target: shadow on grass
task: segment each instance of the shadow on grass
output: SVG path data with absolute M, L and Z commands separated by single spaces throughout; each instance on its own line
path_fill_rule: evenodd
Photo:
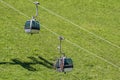
M 0 62 L 0 65 L 10 64 L 11 65 L 19 65 L 23 67 L 23 68 L 28 70 L 31 71 L 36 71 L 38 70 L 33 67 L 30 65 L 34 65 L 39 64 L 44 66 L 45 67 L 52 69 L 53 67 L 53 63 L 50 62 L 42 57 L 39 56 L 39 57 L 41 60 L 40 62 L 37 58 L 33 57 L 27 57 L 33 61 L 29 62 L 21 61 L 20 59 L 14 58 L 16 59 L 11 59 L 12 62 Z
M 26 69 L 30 71 L 38 71 L 36 69 L 31 66 L 31 64 L 35 64 L 37 63 L 27 62 L 23 62 L 18 59 L 12 59 L 12 61 L 16 64 L 21 66 Z
M 50 62 L 44 58 L 40 56 L 38 56 L 39 58 L 40 59 L 44 61 L 44 63 L 49 64 L 51 66 L 53 66 L 53 63 Z

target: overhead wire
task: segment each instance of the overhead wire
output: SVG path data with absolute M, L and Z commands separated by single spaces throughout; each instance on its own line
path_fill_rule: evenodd
M 102 37 L 97 35 L 97 34 L 94 33 L 82 27 L 75 23 L 64 17 L 50 10 L 45 7 L 40 5 L 39 7 L 40 7 L 48 12 L 53 15 L 60 18 L 61 19 L 69 23 L 70 23 L 75 26 L 79 28 L 84 31 L 85 31 L 90 34 L 101 40 L 106 42 L 111 45 L 117 48 L 120 48 L 120 46 L 117 45 Z M 30 1 L 32 0 L 28 0 Z
M 64 17 L 54 12 L 47 8 L 43 6 L 39 5 L 39 7 L 43 9 L 49 13 L 65 21 L 74 25 L 75 26 L 79 27 L 84 31 L 88 32 L 88 33 L 93 35 L 97 38 L 104 41 L 109 43 L 110 44 L 115 47 L 115 46 L 119 48 L 120 48 L 120 47 L 115 44 L 114 44 L 107 40 L 97 35 L 92 32 L 91 32 L 84 28 L 74 23 L 68 19 L 67 19 Z M 104 53 L 106 53 L 102 51 L 104 50 L 99 49 L 95 46 L 92 45 L 92 47 L 93 47 L 100 52 Z M 108 52 L 112 54 L 112 51 L 114 51 L 112 48 L 108 50 L 111 52 Z M 33 0 L 29 0 L 27 1 L 33 2 Z M 90 44 L 91 44 L 91 43 L 90 42 Z
M 119 66 L 115 65 L 112 63 L 101 57 L 96 55 L 96 54 L 93 53 L 85 49 L 74 43 L 73 43 L 70 41 L 66 39 L 67 42 L 83 50 L 88 53 L 89 53 L 94 56 L 106 62 L 119 69 L 120 69 Z M 28 18 L 31 18 L 22 12 L 18 10 L 12 6 L 5 2 L 1 0 L 1 2 L 5 4 L 9 7 L 13 9 L 15 11 L 24 16 Z M 56 33 L 51 30 L 43 25 L 42 25 L 44 28 L 52 33 L 57 36 L 58 36 L 60 35 Z M 73 75 L 73 76 L 79 80 L 80 80 L 77 76 Z
M 95 54 L 88 50 L 80 46 L 75 43 L 72 42 L 67 39 L 65 39 L 68 43 L 72 44 L 72 45 L 77 47 L 90 54 L 102 60 L 103 61 L 104 61 L 109 64 L 110 64 L 115 67 L 119 69 L 120 71 L 120 67 L 105 59 L 101 57 L 96 54 Z M 11 8 L 15 11 L 19 13 L 24 16 L 29 18 L 29 16 L 28 16 L 22 12 L 18 10 L 9 4 L 2 0 L 0 2 L 4 3 L 6 5 Z M 51 30 L 43 25 L 42 25 L 44 28 L 57 36 L 58 36 L 60 35 L 56 33 Z

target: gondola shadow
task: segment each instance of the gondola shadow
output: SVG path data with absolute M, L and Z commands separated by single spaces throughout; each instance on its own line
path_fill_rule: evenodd
M 32 60 L 31 62 L 25 62 L 25 61 L 22 61 L 19 59 L 18 58 L 15 58 L 15 59 L 11 59 L 12 62 L 0 62 L 0 65 L 6 65 L 6 64 L 10 64 L 10 65 L 19 65 L 22 66 L 24 69 L 27 69 L 28 71 L 37 71 L 38 70 L 30 65 L 37 65 L 37 64 L 43 65 L 45 67 L 52 69 L 53 67 L 52 67 L 53 66 L 52 63 L 47 60 L 43 58 L 42 59 L 46 60 L 46 62 L 45 61 L 40 61 L 36 58 L 35 57 L 27 57 Z M 49 62 L 49 63 L 48 62 Z M 50 64 L 49 64 L 50 63 Z
M 53 63 L 50 62 L 42 57 L 41 56 L 41 61 L 37 60 L 37 58 L 33 57 L 27 57 L 37 64 L 40 64 L 47 68 L 48 68 L 52 69 L 53 67 Z M 39 55 L 38 59 L 40 57 Z
M 48 65 L 53 66 L 53 63 L 50 62 L 44 58 L 40 56 L 37 57 L 45 62 L 43 63 L 50 64 Z
M 25 62 L 21 61 L 18 59 L 12 59 L 12 61 L 16 64 L 14 65 L 19 65 L 28 70 L 29 71 L 38 71 L 30 65 L 35 64 L 37 63 L 29 62 Z

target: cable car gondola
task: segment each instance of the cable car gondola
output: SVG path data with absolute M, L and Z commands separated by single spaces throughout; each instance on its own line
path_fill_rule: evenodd
M 40 29 L 40 25 L 39 21 L 38 21 L 35 19 L 38 15 L 38 8 L 39 2 L 34 2 L 34 3 L 36 6 L 36 16 L 32 17 L 32 19 L 31 20 L 27 20 L 24 27 L 26 33 L 31 33 L 31 34 L 35 33 L 39 33 Z
M 58 47 L 60 52 L 61 55 L 62 53 L 62 57 L 58 58 L 55 63 L 55 65 L 54 65 L 57 71 L 66 73 L 67 72 L 72 70 L 73 68 L 73 62 L 71 58 L 69 58 L 65 57 L 65 55 L 62 51 L 62 47 L 61 43 L 64 38 L 60 36 L 59 38 L 60 42 L 60 46 Z
M 40 25 L 39 21 L 37 21 L 33 19 L 26 21 L 25 25 L 25 29 L 24 27 L 26 33 L 32 33 L 30 34 L 35 33 L 39 33 L 40 29 Z
M 62 58 L 57 59 L 55 66 L 57 71 L 62 72 L 67 72 L 72 70 L 73 68 L 73 62 L 71 58 L 62 57 Z

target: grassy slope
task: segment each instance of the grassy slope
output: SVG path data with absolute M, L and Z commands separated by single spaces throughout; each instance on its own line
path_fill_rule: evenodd
M 58 44 L 57 36 L 48 31 L 42 26 L 41 25 L 41 30 L 40 34 L 34 35 L 29 35 L 24 33 L 23 28 L 24 23 L 28 18 L 23 16 L 11 9 L 1 3 L 0 4 L 0 24 L 2 24 L 0 34 L 0 69 L 1 70 L 0 75 L 0 79 L 3 80 L 27 80 L 25 79 L 32 80 L 59 80 L 60 78 L 63 80 L 77 80 L 76 75 L 79 79 L 84 80 L 116 80 L 120 78 L 119 76 L 120 74 L 118 70 L 118 69 L 103 61 L 95 57 L 81 49 L 72 45 L 65 41 L 63 43 L 64 52 L 70 57 L 72 57 L 74 62 L 74 66 L 75 66 L 74 70 L 66 75 L 59 73 L 52 69 L 47 67 L 48 64 L 44 63 L 45 62 L 37 57 L 40 56 L 53 63 L 55 58 L 60 56 L 57 53 L 57 49 L 55 48 L 59 45 Z M 91 0 L 87 1 L 83 0 L 68 0 L 64 1 L 56 0 L 46 0 L 48 1 L 39 0 L 41 3 L 41 5 L 67 18 L 77 24 L 101 36 L 118 45 L 120 45 L 119 38 L 120 34 L 119 19 L 119 7 L 120 7 L 117 0 L 112 1 L 110 0 L 107 1 L 103 0 L 95 1 L 97 0 Z M 120 51 L 118 48 L 114 47 L 103 41 L 98 39 L 92 35 L 67 22 L 66 22 L 59 18 L 55 16 L 50 14 L 41 8 L 39 8 L 40 12 L 40 16 L 39 17 L 41 21 L 41 24 L 44 25 L 53 31 L 59 34 L 64 36 L 67 39 L 87 49 L 95 54 L 96 54 L 110 61 L 116 65 L 120 66 L 120 57 L 119 55 Z M 25 1 L 19 0 L 15 1 L 7 0 L 3 0 L 6 2 L 23 12 L 29 16 L 33 15 L 34 13 L 34 5 L 31 5 L 32 3 L 26 0 Z M 35 65 L 31 64 L 30 66 L 32 66 L 30 70 L 26 69 L 21 66 L 18 64 L 11 64 L 12 61 L 13 63 L 13 59 L 18 60 L 22 62 L 32 62 L 36 63 Z M 28 57 L 33 57 L 38 60 L 36 62 Z M 38 64 L 38 62 L 42 62 L 46 65 L 40 64 Z M 38 71 L 30 71 L 32 69 L 36 69 Z M 7 64 L 3 64 L 3 62 L 10 62 Z

